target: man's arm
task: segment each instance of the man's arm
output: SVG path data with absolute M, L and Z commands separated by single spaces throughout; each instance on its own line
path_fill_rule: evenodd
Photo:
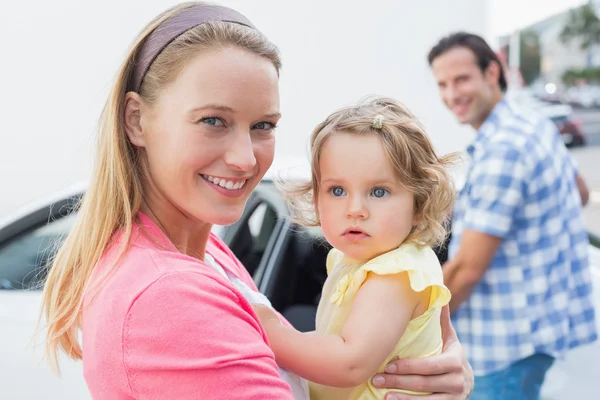
M 502 242 L 502 238 L 479 232 L 472 230 L 465 230 L 463 234 L 459 249 L 455 257 L 444 264 L 443 271 L 445 284 L 450 290 L 452 297 L 450 304 L 450 312 L 454 312 L 469 296 L 476 285 L 481 279 L 492 260 L 497 250 Z
M 585 181 L 579 172 L 576 176 L 576 182 L 581 198 L 582 205 L 584 208 L 587 204 L 589 200 L 589 189 Z
M 576 184 L 581 198 L 582 207 L 586 206 L 589 200 L 589 190 L 585 181 L 581 175 L 576 161 L 571 153 L 566 146 L 563 146 L 562 150 L 566 159 L 567 163 L 573 168 L 575 175 Z M 558 137 L 558 142 L 563 143 L 561 135 L 555 124 L 547 119 L 546 123 L 548 128 L 554 131 Z
M 528 162 L 528 156 L 509 142 L 499 142 L 490 145 L 474 164 L 469 177 L 468 187 L 461 199 L 462 213 L 460 217 L 463 228 L 457 253 L 454 258 L 445 263 L 443 269 L 445 282 L 452 294 L 449 311 L 454 312 L 469 296 L 488 268 L 503 240 L 509 234 L 527 201 L 528 189 L 532 181 L 531 172 L 533 168 Z

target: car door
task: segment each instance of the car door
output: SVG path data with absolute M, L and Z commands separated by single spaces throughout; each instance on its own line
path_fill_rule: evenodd
M 60 199 L 25 214 L 0 228 L 0 361 L 0 382 L 0 398 L 29 400 L 40 399 L 81 400 L 90 399 L 83 377 L 81 363 L 61 357 L 62 376 L 58 377 L 51 372 L 43 358 L 43 331 L 38 331 L 37 322 L 41 303 L 42 283 L 45 276 L 45 267 L 72 227 L 76 217 L 72 212 L 80 194 Z M 226 227 L 215 226 L 215 231 L 249 267 L 257 285 L 265 287 L 261 282 L 268 282 L 272 267 L 268 262 L 289 222 L 280 217 L 287 215 L 287 208 L 270 181 L 262 182 L 250 198 L 241 219 L 234 224 Z
M 260 291 L 269 297 L 269 291 L 272 290 L 273 274 L 276 267 L 275 263 L 287 236 L 288 231 L 291 225 L 288 208 L 271 181 L 262 181 L 252 194 L 240 219 L 235 224 L 222 228 L 221 237 L 247 269 Z
M 72 228 L 76 216 L 69 214 L 77 198 L 69 197 L 26 214 L 0 229 L 0 357 L 3 361 L 0 365 L 0 398 L 33 400 L 38 399 L 84 400 L 90 398 L 82 374 L 81 364 L 61 357 L 62 379 L 52 373 L 43 359 L 43 327 L 38 327 L 38 319 L 42 295 L 41 284 L 45 276 L 45 267 L 62 241 Z

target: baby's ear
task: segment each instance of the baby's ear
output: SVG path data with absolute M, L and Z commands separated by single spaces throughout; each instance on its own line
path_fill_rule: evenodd
M 413 231 L 420 223 L 422 218 L 421 217 L 421 213 L 417 211 L 415 211 L 413 215 L 413 219 L 412 223 L 413 227 Z

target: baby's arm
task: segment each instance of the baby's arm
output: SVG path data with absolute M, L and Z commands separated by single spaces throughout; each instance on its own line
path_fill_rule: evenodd
M 417 306 L 424 300 L 424 294 L 414 292 L 410 287 L 408 275 L 404 273 L 392 275 L 380 275 L 371 272 L 359 290 L 354 301 L 353 308 L 340 336 L 311 333 L 302 333 L 292 328 L 282 325 L 276 315 L 268 307 L 254 306 L 267 333 L 271 348 L 279 365 L 313 382 L 336 387 L 350 387 L 363 383 L 373 376 L 400 339 Z

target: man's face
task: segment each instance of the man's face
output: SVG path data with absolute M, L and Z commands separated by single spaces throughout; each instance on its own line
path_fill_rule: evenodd
M 493 63 L 483 72 L 477 63 L 476 55 L 469 49 L 464 47 L 457 47 L 451 49 L 434 59 L 431 65 L 433 73 L 437 81 L 441 98 L 446 106 L 455 114 L 460 123 L 472 125 L 477 130 L 485 120 L 493 108 L 496 102 L 495 97 L 499 90 L 498 81 L 499 67 Z

